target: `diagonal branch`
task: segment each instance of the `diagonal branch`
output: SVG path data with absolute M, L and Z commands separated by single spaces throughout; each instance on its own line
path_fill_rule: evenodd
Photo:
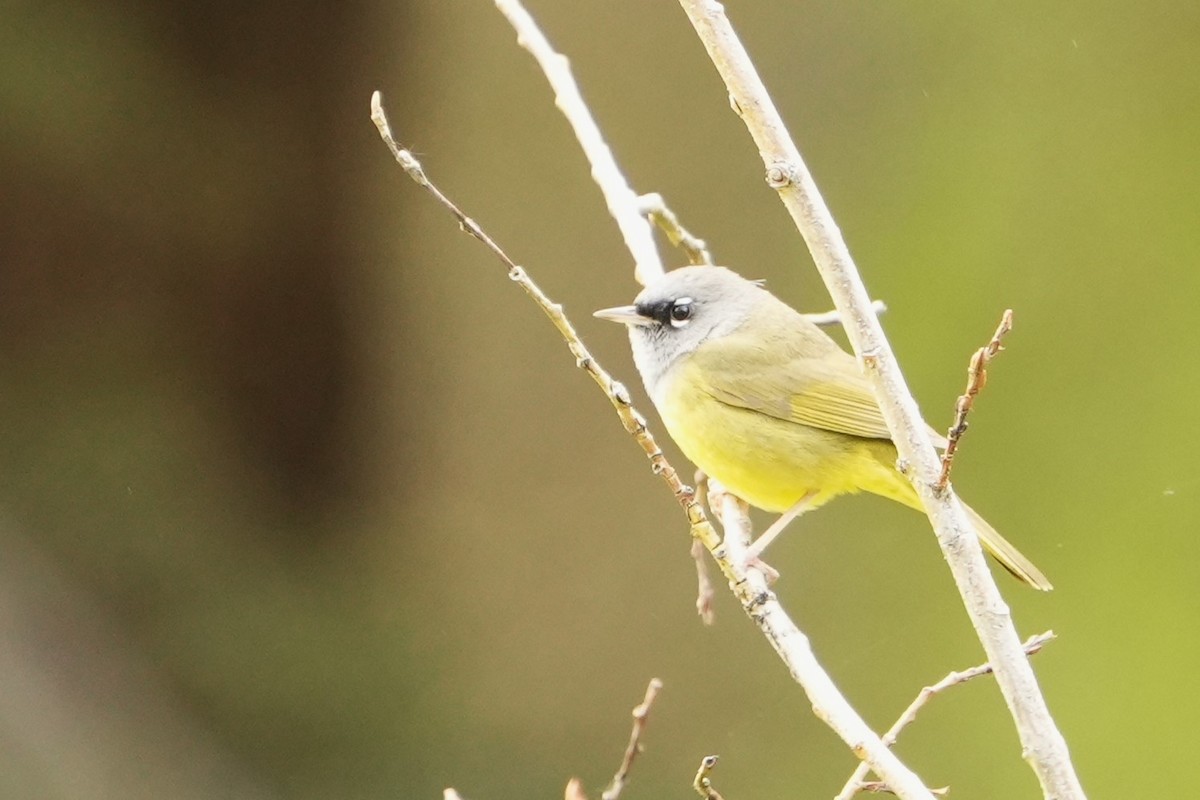
M 517 32 L 519 44 L 534 56 L 554 91 L 556 105 L 568 120 L 592 169 L 592 177 L 601 189 L 611 215 L 618 225 L 627 247 L 635 261 L 635 277 L 642 286 L 664 271 L 655 243 L 651 226 L 638 208 L 638 197 L 626 181 L 580 93 L 571 73 L 568 59 L 553 49 L 531 16 L 517 0 L 495 0 L 495 4 Z
M 652 471 L 664 480 L 687 515 L 693 536 L 701 540 L 710 550 L 719 544 L 720 538 L 707 520 L 691 489 L 680 480 L 677 473 L 667 460 L 648 429 L 644 418 L 633 406 L 628 390 L 600 365 L 585 346 L 559 304 L 553 302 L 483 229 L 476 221 L 468 216 L 428 178 L 421 164 L 410 151 L 400 146 L 395 139 L 383 109 L 381 95 L 377 90 L 371 97 L 371 117 L 385 143 L 399 164 L 414 182 L 426 189 L 458 222 L 463 231 L 479 241 L 506 266 L 509 278 L 518 284 L 549 318 L 566 342 L 579 367 L 585 371 L 603 391 L 614 407 L 623 426 L 640 446 L 650 462 Z
M 818 269 L 844 321 L 849 338 L 869 378 L 901 458 L 931 520 L 941 548 L 1017 728 L 1024 756 L 1037 776 L 1045 796 L 1057 800 L 1082 800 L 1085 796 L 1070 759 L 1066 743 L 1053 720 L 1025 654 L 1008 609 L 985 562 L 982 549 L 963 508 L 948 486 L 943 492 L 936 489 L 941 466 L 927 430 L 880 325 L 871 311 L 868 294 L 843 238 L 757 72 L 720 5 L 713 0 L 679 0 L 726 86 L 733 106 L 746 125 L 764 161 L 767 183 L 776 190 L 807 244 Z

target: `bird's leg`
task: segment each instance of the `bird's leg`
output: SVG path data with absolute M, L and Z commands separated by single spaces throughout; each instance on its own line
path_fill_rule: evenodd
M 786 511 L 761 535 L 745 551 L 745 560 L 747 564 L 757 561 L 763 552 L 772 542 L 787 526 L 791 522 L 810 508 L 812 501 L 816 495 L 817 491 L 810 491 L 804 495 L 790 508 Z

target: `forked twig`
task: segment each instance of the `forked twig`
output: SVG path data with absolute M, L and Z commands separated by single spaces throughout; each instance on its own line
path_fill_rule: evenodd
M 1007 309 L 1003 314 L 999 325 L 988 344 L 976 351 L 969 362 L 967 383 L 965 393 L 957 399 L 955 409 L 955 419 L 947 434 L 947 445 L 941 458 L 941 469 L 936 486 L 938 492 L 944 491 L 949 482 L 953 463 L 961 438 L 968 428 L 967 417 L 974 405 L 975 398 L 987 383 L 987 367 L 991 360 L 1003 350 L 1002 339 L 1013 327 L 1013 309 Z
M 951 672 L 935 684 L 923 688 L 882 738 L 885 744 L 890 747 L 894 745 L 900 733 L 914 721 L 919 711 L 938 694 L 952 687 L 994 672 L 989 662 L 961 671 Z M 879 792 L 889 790 L 883 781 L 869 782 L 865 780 L 870 769 L 864 764 L 860 764 L 834 800 L 849 800 L 859 791 Z M 1047 631 L 1030 637 L 1022 646 L 1026 655 L 1031 656 L 1041 651 L 1044 646 L 1055 638 L 1053 631 Z M 933 794 L 945 794 L 946 789 L 930 789 Z
M 633 726 L 629 742 L 626 748 L 619 768 L 608 786 L 601 795 L 602 800 L 617 800 L 627 783 L 630 770 L 635 759 L 642 750 L 641 740 L 652 705 L 662 687 L 662 683 L 658 678 L 650 679 L 643 700 L 632 710 Z M 565 788 L 564 800 L 587 800 L 587 796 L 583 789 L 581 781 L 577 778 L 571 778 Z

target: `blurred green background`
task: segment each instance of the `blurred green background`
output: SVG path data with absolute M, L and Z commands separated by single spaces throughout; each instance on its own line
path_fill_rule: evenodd
M 701 756 L 720 753 L 716 784 L 727 797 L 831 797 L 854 767 L 850 754 L 815 718 L 765 642 L 722 592 L 713 629 L 697 623 L 686 529 L 677 508 L 545 320 L 487 255 L 393 165 L 367 116 L 370 91 L 381 88 L 397 133 L 431 172 L 566 308 L 605 365 L 636 386 L 623 334 L 587 313 L 633 297 L 631 264 L 542 76 L 489 2 L 185 3 L 9 2 L 0 18 L 0 796 L 18 798 L 433 798 L 451 784 L 472 800 L 557 797 L 573 774 L 597 797 L 625 747 L 629 712 L 652 675 L 665 682 L 627 798 L 684 797 Z M 1017 323 L 978 408 L 955 474 L 960 492 L 1051 575 L 1058 591 L 1040 596 L 999 575 L 1023 635 L 1053 627 L 1061 637 L 1034 664 L 1091 797 L 1164 797 L 1190 786 L 1200 700 L 1188 687 L 1197 661 L 1197 437 L 1187 414 L 1197 390 L 1200 205 L 1200 7 L 1193 3 L 1093 4 L 730 3 L 730 11 L 830 204 L 873 294 L 891 306 L 883 322 L 930 422 L 945 428 L 969 358 L 1011 306 Z M 719 258 L 807 311 L 831 305 L 683 13 L 673 2 L 532 0 L 530 7 L 572 66 L 620 162 L 639 191 L 660 191 Z M 806 518 L 771 552 L 783 600 L 859 710 L 882 730 L 925 684 L 982 658 L 933 539 L 920 516 L 874 498 L 849 498 Z M 994 684 L 983 679 L 935 701 L 898 748 L 927 781 L 973 799 L 1038 796 Z

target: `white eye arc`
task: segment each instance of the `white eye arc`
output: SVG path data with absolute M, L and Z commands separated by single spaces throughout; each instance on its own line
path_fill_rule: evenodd
M 689 321 L 693 312 L 693 299 L 689 297 L 683 297 L 675 300 L 670 307 L 669 316 L 672 327 L 680 328 L 686 325 Z

